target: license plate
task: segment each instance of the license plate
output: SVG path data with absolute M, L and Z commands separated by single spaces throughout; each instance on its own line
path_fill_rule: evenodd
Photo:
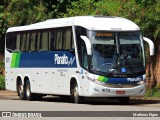
M 116 94 L 126 94 L 126 91 L 118 90 L 120 91 L 116 91 Z

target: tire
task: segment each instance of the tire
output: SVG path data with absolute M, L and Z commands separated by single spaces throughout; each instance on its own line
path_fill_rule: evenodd
M 127 105 L 129 102 L 130 98 L 128 97 L 123 97 L 119 98 L 119 103 L 123 105 Z
M 27 80 L 25 84 L 25 96 L 26 100 L 30 101 L 37 100 L 41 100 L 43 96 L 42 94 L 38 94 L 34 93 L 31 92 L 31 86 L 29 80 Z
M 20 80 L 17 85 L 17 91 L 18 95 L 21 100 L 25 100 L 25 96 L 24 87 L 21 80 Z
M 25 84 L 25 94 L 26 100 L 30 101 L 34 100 L 34 96 L 32 92 L 31 94 L 31 86 L 29 80 L 27 80 Z
M 79 104 L 83 102 L 84 101 L 83 97 L 79 96 L 78 86 L 77 83 L 74 83 L 72 90 L 72 99 L 74 103 Z

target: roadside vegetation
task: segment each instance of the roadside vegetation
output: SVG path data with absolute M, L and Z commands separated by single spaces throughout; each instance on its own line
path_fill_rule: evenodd
M 4 90 L 5 88 L 5 78 L 6 77 L 2 76 L 2 74 L 4 67 L 4 62 L 2 61 L 0 61 L 0 90 Z
M 143 97 L 149 97 L 160 98 L 160 84 L 157 84 L 157 86 L 151 89 L 147 89 L 146 92 L 145 96 Z
M 0 90 L 4 90 L 5 88 L 5 83 L 4 76 L 0 75 Z

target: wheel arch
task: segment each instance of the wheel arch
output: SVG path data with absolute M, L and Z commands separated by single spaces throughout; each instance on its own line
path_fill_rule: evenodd
M 80 90 L 79 84 L 80 86 L 80 84 L 77 77 L 73 76 L 72 76 L 70 80 L 70 96 L 72 94 L 72 90 L 74 86 L 74 83 L 77 83 L 79 92 Z
M 27 80 L 29 80 L 29 77 L 28 76 L 24 76 L 24 79 L 21 75 L 17 75 L 16 84 L 16 90 L 18 90 L 18 84 L 21 82 L 23 86 L 24 86 Z
M 18 86 L 21 82 L 22 84 L 23 85 L 24 85 L 23 82 L 22 76 L 18 75 L 16 79 L 16 90 L 18 93 Z
M 30 80 L 28 76 L 25 76 L 24 79 L 24 84 L 29 80 L 30 83 Z

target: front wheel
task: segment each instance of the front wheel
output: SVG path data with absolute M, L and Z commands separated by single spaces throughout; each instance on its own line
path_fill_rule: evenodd
M 74 83 L 72 91 L 72 96 L 73 102 L 78 104 L 83 102 L 84 100 L 84 98 L 80 96 L 79 95 L 78 87 L 77 83 Z

